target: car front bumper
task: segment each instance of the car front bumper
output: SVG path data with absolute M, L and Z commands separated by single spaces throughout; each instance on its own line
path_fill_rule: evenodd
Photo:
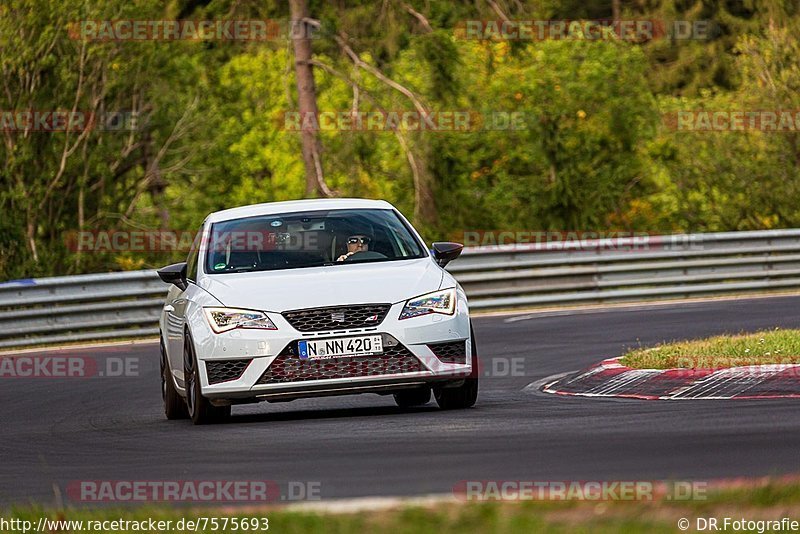
M 216 335 L 204 321 L 197 320 L 193 326 L 193 337 L 201 371 L 200 376 L 202 394 L 213 401 L 289 400 L 304 397 L 372 392 L 383 393 L 430 384 L 457 381 L 471 374 L 472 348 L 469 315 L 466 299 L 459 287 L 456 311 L 452 316 L 431 314 L 399 321 L 404 302 L 392 305 L 383 321 L 375 327 L 336 331 L 307 333 L 298 331 L 279 313 L 268 313 L 278 330 L 253 330 L 239 329 Z M 300 361 L 296 355 L 297 341 L 301 340 L 381 334 L 385 340 L 395 340 L 400 346 L 394 351 L 403 356 L 389 358 L 389 348 L 385 348 L 385 356 L 346 358 L 331 360 Z M 441 357 L 440 344 L 462 342 L 465 351 L 456 358 Z M 232 376 L 220 382 L 216 370 L 227 365 L 231 361 L 229 372 Z M 209 381 L 209 369 L 214 376 Z

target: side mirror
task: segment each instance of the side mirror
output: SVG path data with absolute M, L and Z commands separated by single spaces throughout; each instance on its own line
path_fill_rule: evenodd
M 433 256 L 439 266 L 444 267 L 451 261 L 459 257 L 464 247 L 462 244 L 451 242 L 436 242 L 432 244 Z
M 164 267 L 158 270 L 157 272 L 161 280 L 169 284 L 173 284 L 182 290 L 186 290 L 188 286 L 187 281 L 187 266 L 186 262 L 181 262 Z

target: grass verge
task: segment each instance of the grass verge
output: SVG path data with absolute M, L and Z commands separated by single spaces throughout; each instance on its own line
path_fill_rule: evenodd
M 729 518 L 753 521 L 779 521 L 785 517 L 800 521 L 800 482 L 794 479 L 747 482 L 723 489 L 710 489 L 699 498 L 681 502 L 660 497 L 653 501 L 603 501 L 597 502 L 551 501 L 443 503 L 427 506 L 398 507 L 393 509 L 342 513 L 328 512 L 294 511 L 278 507 L 241 511 L 234 508 L 191 508 L 162 506 L 113 509 L 78 509 L 48 510 L 40 508 L 19 508 L 0 514 L 0 518 L 28 520 L 35 526 L 41 517 L 58 520 L 83 521 L 80 531 L 76 525 L 51 530 L 66 534 L 90 530 L 90 521 L 113 521 L 121 519 L 131 521 L 172 521 L 172 525 L 199 518 L 268 518 L 269 531 L 285 533 L 334 533 L 391 532 L 415 534 L 458 532 L 515 533 L 548 532 L 578 533 L 655 532 L 677 532 L 680 519 L 688 520 L 694 530 L 698 518 Z M 240 532 L 244 529 L 226 529 L 178 528 L 173 527 L 161 532 Z M 142 532 L 141 529 L 104 528 L 101 532 Z M 1 528 L 0 532 L 20 532 Z M 249 532 L 264 532 L 263 527 Z
M 772 329 L 748 334 L 724 335 L 698 340 L 665 343 L 649 348 L 639 348 L 630 351 L 623 356 L 620 363 L 631 368 L 650 369 L 690 368 L 701 369 L 711 369 L 750 365 L 783 364 L 800 363 L 800 330 L 792 329 Z

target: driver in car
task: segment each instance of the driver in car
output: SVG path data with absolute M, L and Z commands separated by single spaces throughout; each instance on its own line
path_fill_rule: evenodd
M 355 234 L 348 237 L 347 242 L 347 253 L 339 256 L 336 261 L 340 262 L 344 261 L 351 256 L 359 252 L 365 252 L 369 250 L 369 245 L 371 241 L 371 238 L 363 234 Z

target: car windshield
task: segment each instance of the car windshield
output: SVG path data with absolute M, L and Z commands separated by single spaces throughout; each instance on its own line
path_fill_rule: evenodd
M 425 257 L 427 252 L 395 211 L 381 209 L 344 209 L 338 210 L 301 212 L 251 217 L 214 223 L 209 231 L 205 273 L 216 274 L 342 265 L 358 263 L 381 262 Z

